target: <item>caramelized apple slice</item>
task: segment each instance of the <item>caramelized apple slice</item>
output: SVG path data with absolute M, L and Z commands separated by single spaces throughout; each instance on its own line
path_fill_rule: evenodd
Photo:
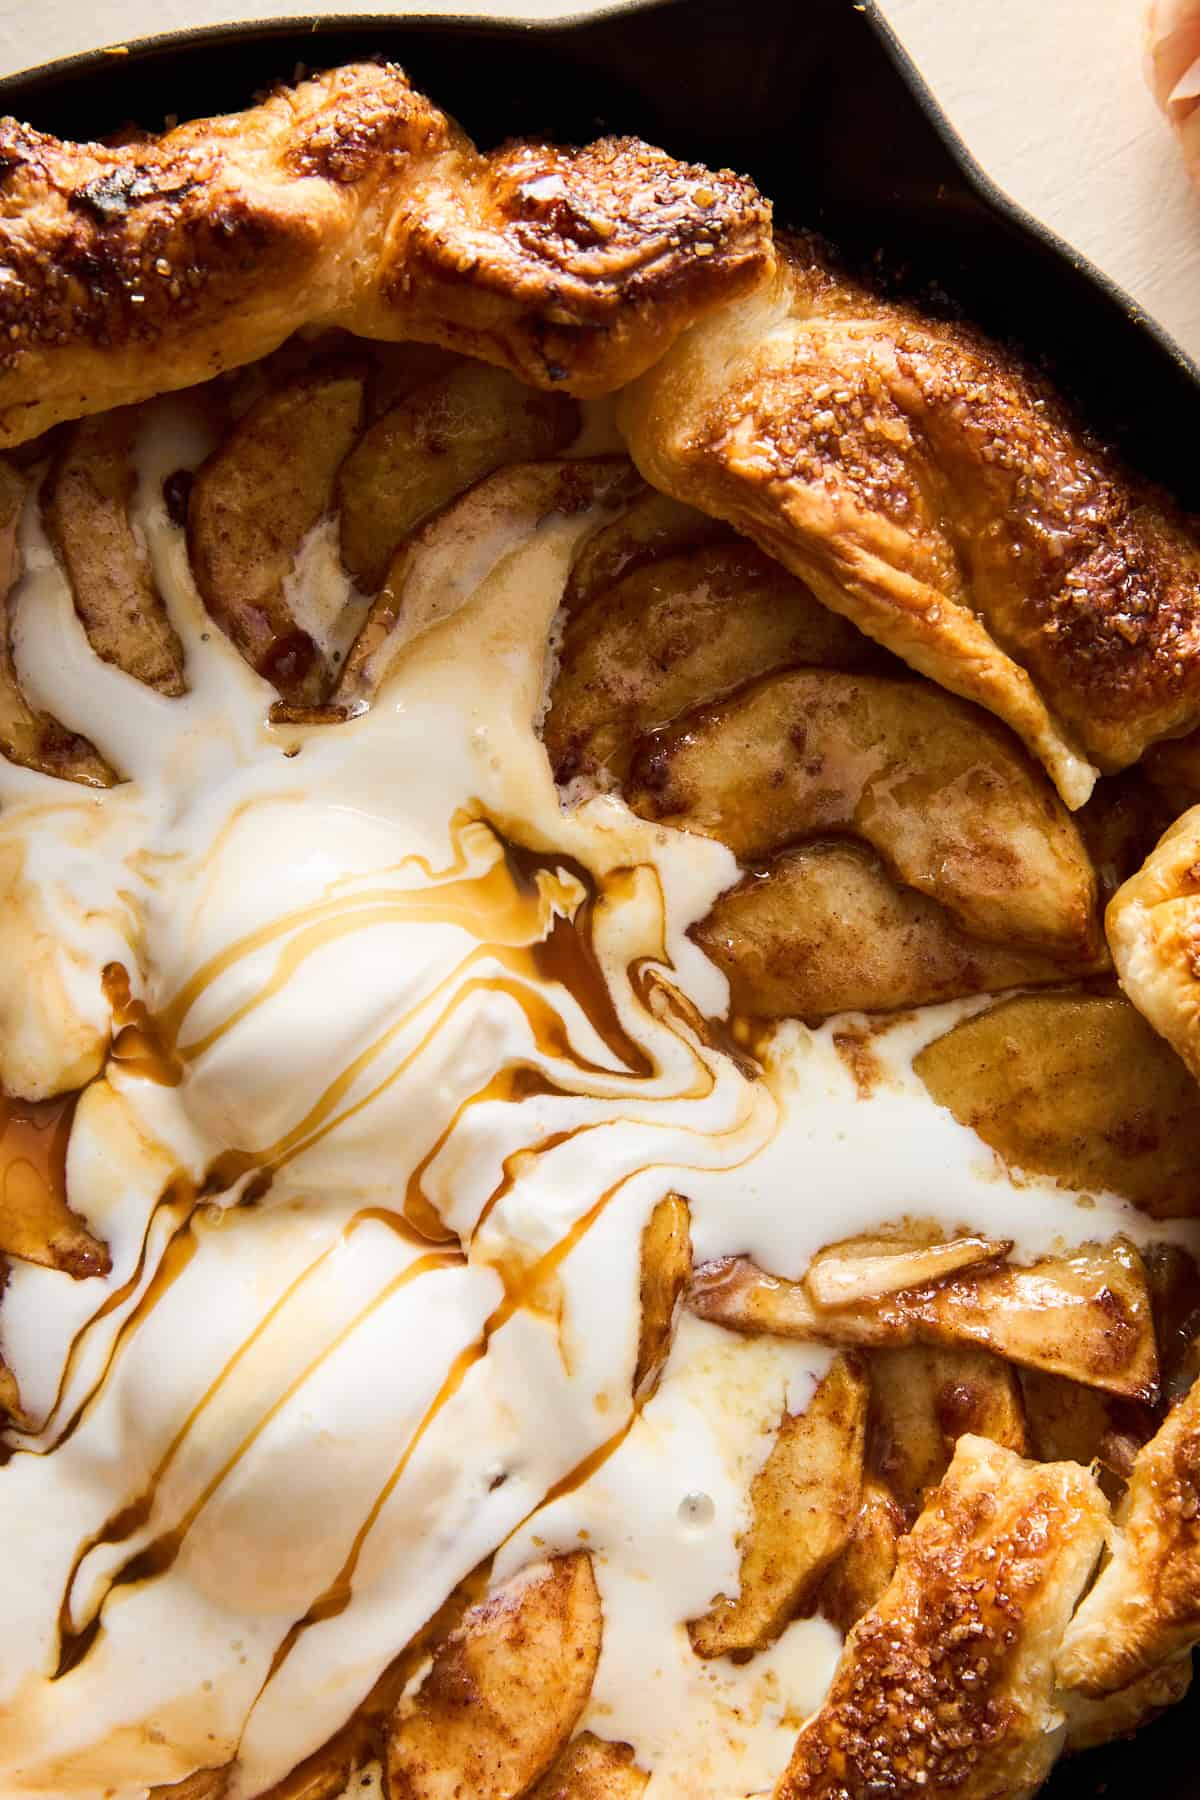
M 1200 1113 L 1194 1083 L 1180 1059 L 1125 999 L 1095 995 L 1051 994 L 1013 998 L 955 1026 L 916 1055 L 913 1066 L 934 1098 L 1012 1166 L 1050 1176 L 1081 1192 L 1113 1191 L 1156 1218 L 1200 1215 Z
M 663 727 L 696 704 L 714 699 L 776 668 L 808 664 L 853 669 L 886 661 L 881 652 L 849 624 L 823 607 L 799 581 L 754 547 L 736 538 L 639 565 L 603 593 L 600 602 L 569 615 L 543 736 L 559 781 L 606 766 L 620 774 L 638 736 Z
M 532 1791 L 529 1800 L 639 1800 L 650 1779 L 649 1774 L 637 1766 L 632 1746 L 599 1738 L 589 1732 L 583 1732 L 569 1743 L 547 1773 Z
M 1094 1698 L 1116 1693 L 1200 1642 L 1200 1388 L 1197 1384 L 1169 1414 L 1153 1438 L 1136 1455 L 1126 1495 L 1116 1513 L 1117 1529 L 1109 1560 L 1067 1630 L 1057 1662 L 1061 1686 Z
M 69 428 L 41 491 L 46 528 L 64 567 L 81 623 L 97 656 L 166 696 L 177 696 L 186 691 L 183 650 L 154 582 L 147 554 L 130 523 L 129 507 L 137 481 L 132 456 L 137 410 L 122 408 L 81 420 Z
M 677 1313 L 691 1277 L 692 1257 L 690 1234 L 690 1212 L 686 1200 L 673 1192 L 656 1204 L 641 1237 L 641 1323 L 633 1386 L 634 1396 L 643 1401 L 654 1391 L 669 1354 Z
M 866 1362 L 871 1388 L 871 1462 L 908 1516 L 915 1516 L 930 1489 L 942 1481 L 959 1438 L 968 1433 L 990 1439 L 1024 1455 L 1027 1445 L 1022 1397 L 1016 1374 L 1007 1363 L 983 1350 L 921 1346 L 875 1351 Z
M 790 1762 L 775 1790 L 775 1800 L 862 1800 L 874 1794 L 972 1800 L 1031 1800 L 1062 1746 L 1054 1691 L 1053 1652 L 1101 1552 L 1108 1509 L 1089 1472 L 1073 1464 L 1035 1465 L 980 1437 L 961 1438 L 950 1468 L 909 1535 L 900 1540 L 895 1575 L 877 1603 L 851 1630 L 825 1702 L 801 1732 Z
M 20 570 L 18 532 L 26 495 L 26 481 L 8 461 L 0 461 L 0 755 L 23 767 L 90 786 L 109 787 L 118 778 L 86 739 L 70 732 L 49 715 L 31 708 L 20 688 L 12 658 L 9 606 Z
M 1157 1396 L 1157 1355 L 1144 1267 L 1135 1248 L 1122 1237 L 1107 1244 L 1084 1245 L 1068 1255 L 1046 1257 L 1028 1266 L 997 1265 L 838 1310 L 816 1308 L 804 1283 L 773 1276 L 744 1257 L 726 1257 L 699 1267 L 688 1302 L 697 1315 L 741 1332 L 762 1333 L 844 1347 L 917 1344 L 974 1345 L 1025 1366 L 1044 1369 L 1135 1400 L 1153 1402 Z
M 1006 1256 L 1013 1247 L 1011 1240 L 994 1240 L 977 1234 L 903 1247 L 888 1240 L 853 1239 L 824 1248 L 812 1261 L 804 1279 L 818 1308 L 837 1308 L 882 1298 L 903 1289 L 924 1285 Z
M 67 1146 L 74 1110 L 74 1097 L 33 1104 L 0 1096 L 0 1251 L 15 1258 L 64 1271 L 78 1278 L 109 1273 L 111 1262 L 107 1248 L 95 1239 L 67 1202 L 66 1171 Z
M 388 1756 L 389 1793 L 393 1800 L 449 1800 L 468 1793 L 475 1800 L 515 1800 L 546 1772 L 570 1736 L 589 1694 L 599 1655 L 603 1627 L 600 1601 L 588 1553 L 576 1552 L 529 1567 L 465 1616 L 461 1625 L 436 1649 L 429 1674 L 415 1695 L 400 1702 L 392 1723 Z
M 1127 1413 L 1131 1410 L 1126 1403 L 1114 1402 L 1112 1395 L 1064 1377 L 1026 1368 L 1020 1375 L 1031 1454 L 1043 1461 L 1073 1460 L 1087 1466 L 1100 1461 L 1112 1473 L 1117 1459 L 1113 1454 L 1114 1412 L 1119 1404 Z M 1153 1420 L 1153 1414 L 1147 1409 L 1146 1418 Z M 1153 1425 L 1144 1435 L 1151 1435 Z
M 802 1414 L 784 1414 L 771 1451 L 750 1487 L 750 1522 L 741 1544 L 740 1587 L 736 1600 L 718 1594 L 708 1612 L 688 1624 L 693 1650 L 703 1658 L 731 1655 L 741 1658 L 770 1644 L 797 1613 L 813 1603 L 818 1586 L 849 1541 L 860 1506 L 868 1390 L 860 1368 L 846 1356 L 838 1356 Z
M 496 472 L 430 520 L 401 547 L 347 657 L 329 709 L 334 716 L 355 714 L 369 705 L 405 646 L 422 633 L 459 611 L 491 571 L 556 513 L 569 517 L 591 507 L 620 504 L 632 478 L 629 464 L 620 457 L 520 464 Z
M 577 557 L 562 600 L 567 614 L 575 613 L 612 589 L 630 573 L 648 563 L 701 549 L 709 545 L 746 544 L 720 521 L 639 483 L 639 491 L 618 517 L 590 538 Z
M 342 560 L 361 592 L 374 593 L 382 584 L 397 546 L 431 514 L 502 465 L 550 458 L 577 436 L 581 418 L 577 404 L 565 396 L 529 388 L 500 368 L 465 360 L 441 376 L 408 394 L 373 423 L 346 459 L 337 478 Z
M 1101 954 L 1095 878 L 1078 831 L 1045 777 L 1007 730 L 976 709 L 918 679 L 804 670 L 769 676 L 724 702 L 686 715 L 636 755 L 625 788 L 630 805 L 644 816 L 718 838 L 742 860 L 761 858 L 799 838 L 846 830 L 872 844 L 897 879 L 938 902 L 972 935 L 1077 959 Z
M 357 364 L 335 364 L 296 378 L 257 400 L 197 473 L 191 492 L 188 516 L 188 546 L 196 583 L 203 600 L 249 664 L 293 704 L 315 704 L 323 698 L 328 679 L 324 656 L 311 637 L 297 625 L 285 588 L 304 538 L 331 508 L 336 473 L 358 434 L 363 408 L 364 370 Z
M 898 884 L 869 845 L 828 838 L 784 851 L 722 894 L 691 935 L 729 980 L 731 1011 L 744 1017 L 818 1019 L 844 1011 L 887 1012 L 975 994 L 1062 981 L 1072 962 L 967 936 L 941 904 Z
M 848 1543 L 826 1578 L 820 1591 L 819 1610 L 846 1635 L 863 1614 L 875 1605 L 894 1575 L 899 1540 L 907 1528 L 904 1516 L 885 1484 L 868 1475 L 863 1482 L 862 1499 Z

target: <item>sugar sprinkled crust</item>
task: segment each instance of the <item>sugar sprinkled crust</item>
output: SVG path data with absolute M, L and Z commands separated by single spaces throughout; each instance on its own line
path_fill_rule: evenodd
M 775 1800 L 862 1800 L 879 1793 L 896 1800 L 953 1792 L 959 1800 L 1021 1799 L 1037 1791 L 1062 1744 L 1054 1702 L 1053 1652 L 1102 1545 L 1108 1508 L 1090 1473 L 1074 1464 L 1033 1465 L 983 1438 L 963 1437 L 948 1473 L 909 1535 L 900 1541 L 896 1574 L 877 1604 L 852 1630 L 827 1700 L 800 1736 L 792 1759 L 775 1792 Z
M 581 149 L 515 142 L 482 156 L 450 118 L 414 90 L 396 66 L 360 63 L 276 92 L 249 111 L 114 145 L 64 143 L 11 119 L 0 122 L 0 446 L 21 443 L 60 421 L 191 384 L 261 356 L 305 325 L 343 326 L 364 336 L 437 342 L 509 367 L 528 382 L 578 393 L 607 392 L 642 371 L 694 318 L 760 282 L 773 264 L 769 207 L 746 180 L 680 162 L 632 138 L 608 138 Z
M 811 585 L 818 597 L 935 681 L 995 712 L 1025 739 L 1073 808 L 1087 799 L 1097 773 L 1126 767 L 1157 739 L 1186 731 L 1200 716 L 1200 637 L 1196 625 L 1200 554 L 1185 520 L 1160 496 L 1130 476 L 1073 420 L 1053 390 L 1011 354 L 968 327 L 942 323 L 844 277 L 819 241 L 787 240 L 774 283 L 691 331 L 622 398 L 622 421 L 636 462 L 654 486 L 732 522 Z
M 1200 1387 L 1193 1387 L 1136 1457 L 1127 1490 L 1118 1512 L 1113 1554 L 1066 1632 L 1058 1664 L 1061 1683 L 1093 1699 L 1109 1696 L 1168 1666 L 1200 1640 Z

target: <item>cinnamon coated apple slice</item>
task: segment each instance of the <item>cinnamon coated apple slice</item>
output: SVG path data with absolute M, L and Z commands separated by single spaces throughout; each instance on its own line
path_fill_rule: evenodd
M 1144 1264 L 1134 1246 L 1120 1236 L 1104 1244 L 1086 1244 L 1066 1255 L 1044 1257 L 1030 1265 L 992 1264 L 935 1283 L 894 1291 L 841 1308 L 818 1308 L 806 1284 L 767 1273 L 746 1257 L 725 1257 L 698 1267 L 688 1303 L 699 1316 L 743 1333 L 763 1333 L 841 1347 L 923 1344 L 978 1347 L 1025 1366 L 1043 1369 L 1134 1400 L 1154 1402 L 1158 1391 L 1158 1364 L 1153 1317 Z
M 695 1654 L 707 1659 L 728 1655 L 742 1658 L 769 1645 L 800 1610 L 814 1602 L 818 1586 L 850 1540 L 860 1506 L 868 1392 L 862 1370 L 850 1357 L 838 1356 L 802 1414 L 783 1414 L 771 1451 L 750 1487 L 750 1520 L 742 1541 L 738 1597 L 716 1596 L 710 1609 L 687 1626 Z
M 332 508 L 336 473 L 358 434 L 363 414 L 365 365 L 338 362 L 297 377 L 263 396 L 237 421 L 229 435 L 197 472 L 188 504 L 188 547 L 197 587 L 207 607 L 253 669 L 276 687 L 285 703 L 313 706 L 324 698 L 330 677 L 323 651 L 297 621 L 286 588 L 305 537 Z
M 906 1529 L 906 1519 L 886 1485 L 868 1474 L 863 1480 L 861 1501 L 847 1545 L 831 1568 L 820 1590 L 819 1610 L 846 1635 L 861 1616 L 876 1604 L 895 1573 L 898 1544 Z
M 897 882 L 872 847 L 846 838 L 825 838 L 790 848 L 748 870 L 740 881 L 720 895 L 708 915 L 692 929 L 692 936 L 729 980 L 732 1011 L 742 1016 L 815 1020 L 846 1011 L 888 1012 L 967 996 L 1060 982 L 1073 966 L 1052 956 L 975 937 L 962 930 L 945 906 Z
M 886 657 L 847 622 L 820 605 L 805 586 L 757 548 L 731 535 L 727 540 L 644 561 L 597 594 L 593 602 L 569 611 L 543 736 L 558 780 L 606 768 L 620 777 L 640 735 L 660 729 L 697 704 L 714 700 L 775 669 L 804 664 L 852 669 L 886 664 Z
M 33 1103 L 11 1100 L 0 1094 L 0 1253 L 82 1278 L 109 1273 L 112 1263 L 106 1246 L 94 1237 L 68 1203 L 66 1175 L 67 1146 L 74 1108 L 72 1099 Z
M 865 1360 L 871 1391 L 871 1462 L 909 1518 L 918 1512 L 928 1491 L 943 1478 L 959 1438 L 968 1433 L 987 1438 L 1023 1455 L 1027 1448 L 1022 1392 L 1014 1368 L 987 1351 L 963 1347 L 915 1346 L 873 1351 Z
M 1058 993 L 1015 997 L 960 1023 L 918 1053 L 912 1065 L 935 1099 L 1013 1167 L 1045 1174 L 1080 1192 L 1114 1191 L 1157 1219 L 1200 1214 L 1200 1112 L 1193 1080 L 1175 1052 L 1122 996 Z
M 557 515 L 572 517 L 593 507 L 614 507 L 622 503 L 633 479 L 629 464 L 620 456 L 517 464 L 496 471 L 420 527 L 399 549 L 346 659 L 325 717 L 353 715 L 369 705 L 407 643 L 460 610 L 490 572 L 534 533 L 543 522 Z
M 659 1381 L 670 1350 L 677 1315 L 692 1275 L 692 1256 L 689 1206 L 681 1196 L 672 1192 L 657 1203 L 642 1234 L 640 1294 L 641 1320 L 633 1392 L 640 1401 L 648 1398 Z
M 391 1729 L 387 1761 L 391 1800 L 453 1800 L 453 1796 L 470 1794 L 473 1800 L 516 1800 L 546 1773 L 570 1737 L 588 1697 L 599 1656 L 604 1621 L 589 1554 L 577 1551 L 529 1567 L 465 1616 L 461 1625 L 435 1651 L 430 1672 L 414 1695 L 400 1702 Z
M 120 408 L 82 420 L 70 426 L 43 485 L 42 504 L 47 530 L 66 572 L 78 614 L 93 650 L 105 661 L 166 696 L 179 696 L 186 690 L 183 650 L 154 581 L 146 549 L 134 532 L 129 511 L 137 480 L 132 455 L 137 417 L 135 408 Z
M 978 937 L 1070 958 L 1094 959 L 1102 953 L 1094 872 L 1076 827 L 1047 780 L 1010 733 L 979 710 L 921 680 L 803 668 L 769 676 L 722 702 L 696 709 L 646 744 L 634 759 L 624 791 L 633 809 L 646 817 L 720 839 L 742 860 L 757 860 L 801 839 L 845 831 L 871 844 L 897 881 L 942 904 L 964 931 Z
M 715 545 L 746 543 L 721 521 L 639 482 L 637 490 L 617 517 L 590 538 L 577 557 L 564 592 L 563 607 L 568 614 L 581 610 L 636 570 L 649 563 Z
M 500 368 L 466 360 L 404 397 L 373 423 L 344 461 L 337 479 L 336 500 L 340 513 L 341 555 L 346 569 L 364 595 L 380 588 L 397 546 L 428 517 L 479 480 L 504 465 L 553 457 L 579 433 L 580 409 L 568 396 L 531 389 Z
M 10 605 L 20 570 L 18 533 L 27 490 L 25 478 L 8 462 L 0 460 L 0 755 L 23 767 L 93 787 L 110 787 L 118 778 L 86 739 L 65 729 L 55 718 L 30 706 L 19 684 L 12 654 Z
M 634 1748 L 628 1744 L 602 1739 L 589 1732 L 582 1732 L 570 1742 L 547 1773 L 531 1792 L 528 1800 L 637 1800 L 649 1783 L 649 1773 L 636 1765 Z

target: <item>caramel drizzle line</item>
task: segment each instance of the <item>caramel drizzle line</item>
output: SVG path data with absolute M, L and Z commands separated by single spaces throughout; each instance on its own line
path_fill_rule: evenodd
M 518 887 L 522 898 L 538 897 L 538 923 L 545 934 L 545 912 L 550 908 L 550 934 L 507 944 L 482 943 L 442 982 L 350 1065 L 295 1130 L 262 1155 L 251 1157 L 248 1167 L 277 1169 L 370 1103 L 426 1048 L 434 1032 L 477 990 L 506 992 L 521 1007 L 540 1051 L 551 1058 L 565 1056 L 582 1072 L 611 1076 L 615 1073 L 575 1053 L 557 1012 L 514 981 L 477 977 L 462 985 L 439 1020 L 404 1061 L 366 1096 L 333 1118 L 329 1117 L 363 1068 L 370 1066 L 403 1029 L 481 956 L 491 956 L 517 976 L 532 972 L 564 986 L 630 1077 L 645 1079 L 657 1072 L 653 1060 L 628 1036 L 617 1014 L 591 943 L 594 885 L 583 883 L 586 898 L 574 924 L 559 909 L 567 897 L 560 871 L 547 881 L 544 867 L 526 876 L 533 856 L 527 858 Z M 70 1589 L 86 1554 L 100 1542 L 118 1542 L 144 1523 L 152 1506 L 154 1490 L 204 1406 L 297 1287 L 325 1258 L 302 1273 L 221 1373 L 190 1415 L 155 1471 L 150 1496 L 142 1495 L 117 1515 L 77 1554 L 60 1611 L 60 1659 L 56 1680 L 80 1662 L 101 1629 L 103 1607 L 112 1589 L 165 1573 L 176 1560 L 191 1524 L 227 1475 L 316 1367 L 379 1305 L 410 1280 L 434 1268 L 463 1265 L 462 1253 L 440 1250 L 422 1257 L 384 1290 L 294 1380 L 209 1483 L 178 1525 L 132 1558 L 111 1580 L 92 1620 L 77 1632 L 67 1622 Z M 348 1558 L 332 1584 L 293 1626 L 277 1651 L 260 1693 L 265 1689 L 308 1625 L 340 1614 L 348 1606 L 363 1545 L 430 1425 L 461 1386 L 468 1371 L 486 1355 L 492 1336 L 521 1308 L 534 1302 L 538 1289 L 552 1276 L 630 1176 L 621 1177 L 555 1245 L 518 1277 L 500 1270 L 506 1297 L 488 1318 L 478 1339 L 458 1354 L 396 1466 L 356 1534 Z M 172 1003 L 165 1020 L 172 1038 L 200 993 L 239 959 L 301 924 L 301 934 L 278 960 L 271 984 L 221 1026 L 182 1052 L 194 1058 L 279 988 L 312 952 L 334 936 L 383 919 L 421 917 L 446 922 L 445 887 L 437 894 L 368 895 L 299 910 L 247 936 L 199 970 Z M 72 1418 L 64 1437 L 74 1430 L 91 1399 L 104 1385 L 124 1341 L 191 1259 L 197 1244 L 176 1232 L 140 1304 L 122 1327 L 99 1382 Z M 588 1479 L 624 1441 L 641 1411 L 637 1403 L 627 1422 L 546 1494 L 534 1513 Z M 420 1178 L 469 1105 L 489 1097 L 495 1078 L 457 1108 L 454 1119 L 413 1175 L 427 1216 L 435 1211 L 420 1189 Z M 474 895 L 497 886 L 498 864 L 476 878 L 452 885 Z M 563 1131 L 515 1155 L 541 1154 L 577 1134 Z M 636 995 L 645 1006 L 650 984 L 637 964 L 629 971 Z M 512 1182 L 508 1158 L 502 1182 L 490 1198 L 476 1230 Z M 398 1228 L 402 1222 L 384 1208 L 364 1211 Z M 695 1031 L 699 1015 L 680 1004 L 677 1011 Z M 402 1224 L 428 1243 L 428 1232 L 409 1217 Z M 466 905 L 452 923 L 472 922 L 477 915 Z M 572 966 L 573 982 L 562 978 L 563 950 Z M 112 1295 L 92 1324 L 120 1300 Z M 510 875 L 518 872 L 512 855 L 505 846 Z M 137 1266 L 140 1274 L 148 1247 L 149 1231 Z M 456 838 L 460 868 L 465 858 L 461 838 Z M 668 1000 L 683 1000 L 664 982 Z M 591 989 L 585 1005 L 576 989 Z M 429 870 L 423 858 L 408 860 Z M 564 1092 L 547 1082 L 544 1091 Z M 705 1067 L 710 1092 L 713 1072 Z M 239 1163 L 248 1153 L 232 1152 Z
M 360 1057 L 347 1073 L 331 1087 L 295 1130 L 263 1153 L 229 1152 L 212 1171 L 229 1185 L 242 1174 L 258 1169 L 273 1173 L 376 1099 L 424 1051 L 439 1027 L 472 992 L 504 991 L 522 1008 L 538 1049 L 550 1060 L 569 1060 L 582 1072 L 611 1078 L 615 1072 L 574 1053 L 557 1012 L 537 994 L 515 983 L 478 978 L 458 994 L 448 1010 L 393 1073 L 356 1104 L 331 1119 L 329 1115 L 358 1072 L 386 1048 L 388 1042 L 459 978 L 464 967 L 491 954 L 518 977 L 529 977 L 518 947 L 508 946 L 508 955 L 482 944 Z M 71 1347 L 44 1430 L 52 1424 L 90 1333 L 135 1291 L 143 1275 L 155 1218 L 163 1205 L 172 1203 L 173 1190 L 168 1189 L 151 1214 L 137 1263 L 129 1279 L 107 1298 L 82 1328 Z M 420 1180 L 448 1136 L 451 1128 L 475 1097 L 467 1097 L 446 1132 L 415 1171 L 416 1185 L 410 1180 L 405 1209 L 406 1221 L 424 1242 L 443 1245 L 455 1242 L 420 1189 Z M 124 1338 L 137 1316 L 126 1322 L 95 1385 L 89 1390 L 56 1443 L 45 1450 L 17 1445 L 13 1454 L 46 1455 L 71 1436 L 106 1384 Z M 589 1007 L 584 1014 L 615 1057 L 620 1057 L 628 1041 L 614 1043 L 604 1021 L 598 1021 Z M 555 916 L 550 933 L 572 929 L 567 920 Z M 637 1058 L 654 1072 L 647 1058 L 633 1046 Z M 411 863 L 427 870 L 425 858 L 413 857 Z M 542 944 L 536 944 L 532 956 L 535 970 Z M 459 868 L 466 861 L 460 844 Z M 189 1194 L 188 1213 L 195 1200 Z
M 270 978 L 216 1027 L 180 1048 L 179 1054 L 187 1061 L 195 1060 L 278 992 L 313 954 L 340 938 L 377 925 L 409 922 L 457 925 L 479 939 L 485 919 L 492 944 L 527 945 L 546 930 L 546 915 L 567 904 L 570 897 L 562 886 L 556 891 L 546 876 L 535 904 L 520 896 L 502 913 L 506 869 L 499 862 L 477 877 L 431 889 L 370 894 L 343 900 L 327 900 L 265 926 L 214 958 L 194 976 L 162 1015 L 165 1030 L 173 1038 L 197 999 L 223 974 L 246 956 L 289 933 L 294 933 L 278 955 Z
M 335 917 L 348 906 L 382 904 L 422 893 L 421 889 L 399 889 L 335 898 L 338 889 L 364 878 L 356 875 L 337 877 L 325 890 L 326 898 L 314 906 L 299 907 L 247 933 L 203 964 L 182 986 L 159 1019 L 169 1039 L 174 1042 L 184 1018 L 206 989 L 239 961 L 320 916 Z M 387 872 L 399 875 L 414 869 L 432 883 L 457 886 L 469 863 L 468 833 L 480 826 L 490 837 L 495 835 L 487 824 L 462 810 L 453 815 L 450 826 L 454 860 L 444 869 L 433 869 L 428 859 L 417 853 L 400 861 Z
M 253 1170 L 273 1175 L 375 1101 L 414 1064 L 457 1011 L 478 993 L 504 993 L 522 1009 L 538 1050 L 550 1060 L 567 1060 L 582 1073 L 611 1078 L 634 1072 L 616 1071 L 595 1063 L 574 1050 L 554 1009 L 521 981 L 528 976 L 519 955 L 482 943 L 413 1007 L 368 1046 L 335 1079 L 296 1127 L 261 1152 L 238 1150 L 223 1153 L 213 1165 L 213 1177 L 229 1185 L 240 1176 Z M 361 1097 L 338 1112 L 338 1105 L 365 1070 L 371 1067 L 420 1014 L 439 1002 L 458 983 L 456 991 L 420 1039 L 403 1059 Z M 509 979 L 495 976 L 476 976 L 464 979 L 464 972 L 479 961 L 495 961 L 510 971 Z
M 626 1176 L 605 1191 L 557 1243 L 536 1260 L 520 1278 L 505 1278 L 506 1296 L 487 1318 L 478 1337 L 458 1353 L 395 1466 L 356 1533 L 346 1559 L 332 1583 L 314 1601 L 303 1616 L 292 1625 L 276 1651 L 263 1682 L 247 1714 L 247 1719 L 303 1634 L 311 1626 L 341 1615 L 352 1599 L 354 1577 L 365 1542 L 431 1425 L 460 1388 L 468 1372 L 486 1356 L 492 1338 L 558 1269 L 630 1177 Z
M 104 1607 L 114 1590 L 166 1574 L 179 1556 L 192 1525 L 212 1496 L 292 1398 L 325 1361 L 335 1353 L 373 1313 L 413 1281 L 434 1270 L 464 1266 L 465 1259 L 459 1252 L 433 1251 L 415 1259 L 359 1310 L 307 1364 L 301 1369 L 207 1482 L 177 1524 L 128 1559 L 110 1578 L 90 1620 L 79 1629 L 69 1625 L 70 1581 L 59 1615 L 60 1659 L 51 1680 L 59 1680 L 80 1663 L 102 1630 Z M 218 1387 L 265 1326 L 264 1322 L 217 1378 Z M 314 1264 L 292 1285 L 293 1289 L 318 1265 Z M 182 1439 L 177 1439 L 166 1459 L 168 1463 Z M 80 1557 L 72 1570 L 71 1582 L 79 1569 Z M 207 1402 L 207 1394 L 196 1412 Z
M 70 1594 L 83 1561 L 98 1545 L 119 1542 L 130 1536 L 148 1521 L 161 1481 L 200 1416 L 217 1394 L 223 1384 L 298 1291 L 324 1265 L 338 1245 L 332 1242 L 313 1262 L 300 1271 L 278 1298 L 252 1333 L 243 1341 L 191 1410 L 152 1472 L 148 1487 L 109 1518 L 101 1528 L 85 1540 L 77 1550 L 64 1588 L 64 1595 L 59 1610 L 59 1641 L 69 1632 Z M 342 1241 L 357 1221 L 353 1219 Z
M 119 1330 L 102 1370 L 53 1444 L 43 1448 L 19 1444 L 13 1446 L 12 1455 L 48 1456 L 71 1437 L 85 1414 L 105 1386 L 124 1338 L 149 1314 L 170 1285 L 174 1275 L 157 1287 L 165 1263 L 189 1226 L 196 1202 L 190 1184 L 177 1182 L 168 1185 L 151 1211 L 136 1265 L 126 1281 L 110 1293 L 82 1327 L 72 1342 L 53 1403 L 41 1431 L 49 1430 L 62 1403 L 73 1371 L 92 1331 L 131 1297 L 142 1281 L 155 1224 L 161 1212 L 175 1210 L 181 1214 L 165 1244 L 156 1269 L 137 1304 Z M 190 1250 L 180 1269 L 190 1260 Z

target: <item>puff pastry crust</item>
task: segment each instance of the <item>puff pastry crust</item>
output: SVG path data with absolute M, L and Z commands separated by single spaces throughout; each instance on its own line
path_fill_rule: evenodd
M 1027 1800 L 1045 1779 L 1062 1745 L 1061 1715 L 1054 1702 L 1054 1651 L 1103 1544 L 1108 1508 L 1090 1472 L 1072 1463 L 1034 1465 L 983 1437 L 960 1438 L 951 1466 L 909 1535 L 900 1540 L 895 1575 L 877 1603 L 851 1631 L 828 1696 L 800 1736 L 773 1800 L 867 1800 L 876 1794 L 899 1800 L 954 1794 L 957 1800 Z
M 1086 801 L 1096 774 L 1130 765 L 1156 739 L 1185 731 L 1200 717 L 1200 549 L 1184 521 L 1159 495 L 1130 477 L 1080 429 L 1052 390 L 1010 355 L 967 326 L 939 322 L 841 276 L 817 240 L 785 239 L 773 283 L 693 328 L 621 398 L 620 419 L 635 461 L 652 485 L 733 523 L 808 583 L 821 600 L 943 686 L 992 710 L 1026 740 L 1073 808 Z
M 580 149 L 516 141 L 485 155 L 394 66 L 360 63 L 278 90 L 257 107 L 114 145 L 66 143 L 7 118 L 0 126 L 0 446 L 19 444 L 58 422 L 196 383 L 265 354 L 305 326 L 343 327 L 366 337 L 437 342 L 509 368 L 528 382 L 581 394 L 609 391 L 642 372 L 684 328 L 713 306 L 757 286 L 773 266 L 769 207 L 746 180 L 677 161 L 633 138 L 607 138 Z
M 1155 1029 L 1171 1044 L 1191 1072 L 1200 1081 L 1200 807 L 1193 807 L 1172 825 L 1135 875 L 1123 884 L 1110 901 L 1105 916 L 1106 933 L 1116 970 L 1127 995 Z
M 1116 1519 L 1117 1529 L 1109 1561 L 1068 1628 L 1057 1662 L 1061 1684 L 1093 1698 L 1114 1694 L 1173 1662 L 1200 1640 L 1200 1385 L 1195 1385 L 1168 1416 L 1153 1438 L 1138 1453 Z

